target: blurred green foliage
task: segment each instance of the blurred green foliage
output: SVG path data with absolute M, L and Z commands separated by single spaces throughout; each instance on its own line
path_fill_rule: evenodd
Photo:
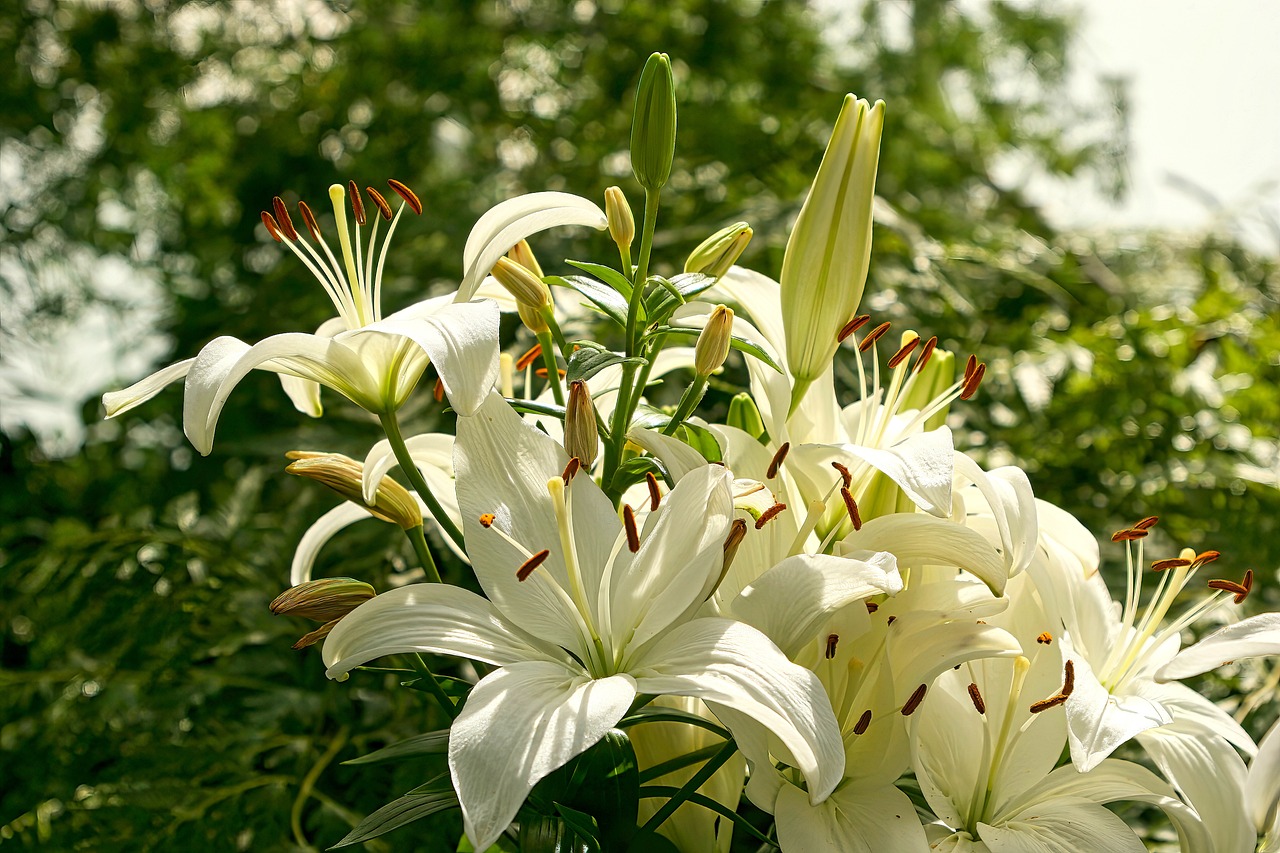
M 4 298 L 31 328 L 94 302 L 94 272 L 116 262 L 130 271 L 116 294 L 157 288 L 174 359 L 189 355 L 218 333 L 253 340 L 278 331 L 310 329 L 329 315 L 315 283 L 267 237 L 256 216 L 274 194 L 318 200 L 331 181 L 404 179 L 425 199 L 426 212 L 400 229 L 388 266 L 386 305 L 397 308 L 459 278 L 461 247 L 474 219 L 494 202 L 527 190 L 562 189 L 595 198 L 615 182 L 639 201 L 626 158 L 631 91 L 645 55 L 660 49 L 673 57 L 680 114 L 676 160 L 655 246 L 656 271 L 672 270 L 714 228 L 747 218 L 757 235 L 742 263 L 776 276 L 786 236 L 846 90 L 889 102 L 868 309 L 990 362 L 979 402 L 965 406 L 957 443 L 992 464 L 1023 464 L 1039 496 L 1067 507 L 1101 535 L 1148 513 L 1163 516 L 1158 547 L 1218 547 L 1233 574 L 1257 568 L 1265 606 L 1274 608 L 1280 555 L 1277 426 L 1280 422 L 1280 289 L 1275 262 L 1225 238 L 1089 237 L 1057 232 L 998 167 L 1093 180 L 1112 193 L 1123 189 L 1124 96 L 1114 84 L 1095 102 L 1075 103 L 1067 92 L 1075 19 L 1063 10 L 994 3 L 982 14 L 941 0 L 866 5 L 860 19 L 832 21 L 802 4 L 684 0 L 659 4 L 548 0 L 331 5 L 144 2 L 79 5 L 30 0 L 0 14 L 0 53 L 17 61 L 0 79 L 0 125 L 13 189 L 0 205 Z M 195 460 L 180 433 L 180 390 L 105 424 L 95 396 L 81 407 L 89 438 L 80 454 L 55 460 L 34 435 L 11 429 L 2 444 L 0 643 L 0 842 L 60 849 L 303 849 L 335 843 L 359 818 L 440 771 L 427 760 L 384 768 L 342 767 L 337 763 L 392 740 L 442 725 L 415 693 L 392 689 L 397 675 L 360 674 L 344 685 L 325 680 L 317 655 L 287 649 L 309 626 L 269 616 L 265 605 L 285 586 L 296 539 L 333 502 L 316 488 L 282 477 L 283 451 L 300 446 L 362 455 L 379 433 L 366 415 L 330 398 L 325 419 L 304 423 L 270 377 L 254 376 L 229 400 L 212 458 Z M 363 577 L 381 588 L 410 574 L 412 552 L 373 521 L 344 532 L 323 555 L 317 571 Z M 604 239 L 552 234 L 534 245 L 550 273 L 564 256 L 610 259 Z M 392 843 L 449 851 L 460 829 L 455 814 L 401 830 Z M 436 428 L 442 419 L 425 394 L 404 417 L 416 429 Z M 62 292 L 43 284 L 44 270 L 66 263 Z M 149 331 L 115 328 L 125 345 Z

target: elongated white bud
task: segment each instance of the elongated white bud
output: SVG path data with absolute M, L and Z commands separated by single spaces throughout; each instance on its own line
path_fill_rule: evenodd
M 695 372 L 701 376 L 707 376 L 719 369 L 727 358 L 731 343 L 734 312 L 724 305 L 718 305 L 712 312 L 706 325 L 698 337 L 695 349 Z

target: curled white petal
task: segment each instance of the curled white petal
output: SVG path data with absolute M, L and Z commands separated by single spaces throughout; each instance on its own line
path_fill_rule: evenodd
M 108 418 L 114 417 L 138 406 L 154 397 L 169 384 L 185 377 L 195 361 L 193 357 L 163 368 L 124 389 L 104 394 L 102 400 Z
M 1234 660 L 1264 655 L 1280 655 L 1280 613 L 1263 613 L 1218 630 L 1181 652 L 1155 674 L 1157 682 L 1185 678 L 1200 674 Z

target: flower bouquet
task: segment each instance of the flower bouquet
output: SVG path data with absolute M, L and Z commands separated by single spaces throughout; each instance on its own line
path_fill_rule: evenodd
M 1110 547 L 1127 550 L 1127 595 L 1114 603 L 1101 574 L 1099 543 L 1068 511 L 1037 499 L 1021 468 L 985 469 L 955 446 L 948 416 L 978 393 L 987 366 L 858 312 L 870 263 L 874 191 L 886 107 L 847 95 L 817 175 L 791 232 L 778 279 L 735 265 L 753 235 L 745 222 L 716 231 L 669 276 L 656 274 L 653 247 L 661 197 L 676 147 L 676 104 L 668 57 L 652 55 L 636 88 L 630 158 L 644 196 L 639 228 L 623 190 L 610 187 L 602 205 L 564 192 L 538 192 L 503 201 L 478 219 L 464 247 L 458 289 L 383 316 L 380 283 L 390 240 L 405 214 L 423 211 L 410 187 L 331 186 L 332 223 L 276 197 L 261 222 L 320 282 L 338 314 L 313 333 L 284 332 L 251 345 L 230 336 L 104 400 L 109 417 L 143 403 L 172 381 L 185 379 L 184 431 L 207 456 L 226 396 L 251 369 L 273 371 L 299 411 L 319 417 L 323 385 L 375 416 L 384 434 L 361 461 L 330 452 L 293 451 L 287 471 L 325 484 L 344 499 L 305 534 L 274 612 L 319 623 L 295 647 L 319 646 L 328 677 L 372 686 L 393 671 L 448 724 L 356 759 L 367 765 L 445 753 L 448 769 L 363 820 L 337 846 L 356 844 L 442 811 L 461 810 L 465 850 L 727 851 L 734 837 L 784 851 L 1142 851 L 1144 841 L 1106 804 L 1130 800 L 1161 810 L 1184 851 L 1279 850 L 1280 737 L 1274 728 L 1259 745 L 1218 705 L 1178 682 L 1225 662 L 1280 651 L 1280 613 L 1238 619 L 1184 650 L 1181 632 L 1214 611 L 1246 602 L 1254 573 L 1227 567 L 1216 551 L 1144 552 L 1154 516 L 1114 533 Z M 359 578 L 313 578 L 316 554 L 340 529 L 371 516 L 402 528 L 426 581 L 379 592 Z M 547 273 L 526 241 L 548 228 L 594 227 L 616 261 L 570 261 Z M 398 413 L 432 370 L 437 404 L 457 414 L 455 432 L 406 435 Z M 748 388 L 718 379 L 728 359 L 743 359 Z

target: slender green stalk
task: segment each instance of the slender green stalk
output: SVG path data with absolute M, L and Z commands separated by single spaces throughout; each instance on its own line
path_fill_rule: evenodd
M 640 777 L 641 785 L 667 774 L 715 756 L 722 747 L 722 744 L 715 744 L 701 749 L 655 765 L 641 772 Z
M 405 530 L 406 534 L 411 543 L 429 582 L 436 583 L 443 582 L 426 541 L 422 525 L 420 524 L 415 527 Z
M 663 431 L 664 435 L 672 435 L 675 431 L 693 412 L 705 393 L 709 376 L 698 374 L 687 387 L 673 415 Z
M 338 733 L 327 749 L 309 770 L 300 783 L 299 790 L 291 809 L 290 824 L 295 842 L 304 849 L 311 849 L 302 827 L 302 811 L 306 801 L 311 795 L 316 782 L 321 774 L 347 743 L 349 729 L 344 726 Z
M 458 712 L 457 707 L 445 692 L 420 654 L 414 653 L 409 656 L 414 670 L 418 673 L 432 695 L 451 719 L 457 718 Z
M 687 800 L 722 766 L 728 761 L 737 750 L 736 742 L 728 741 L 715 755 L 652 816 L 641 829 L 641 833 L 654 832 Z
M 554 308 L 548 307 L 542 313 L 543 318 L 547 323 L 551 334 L 560 350 L 561 356 L 566 362 L 569 354 L 567 342 L 554 316 Z
M 436 523 L 461 550 L 465 548 L 464 536 L 434 496 L 409 452 L 401 432 L 395 411 L 380 415 L 380 420 L 391 447 L 402 471 L 430 511 Z
M 632 272 L 632 268 L 630 246 L 625 246 L 619 245 L 621 268 L 623 275 L 630 279 Z
M 555 401 L 558 405 L 565 405 L 564 393 L 559 374 L 559 369 L 555 354 L 551 332 L 547 331 L 536 335 L 541 348 L 541 354 L 547 373 L 547 381 L 552 390 Z

